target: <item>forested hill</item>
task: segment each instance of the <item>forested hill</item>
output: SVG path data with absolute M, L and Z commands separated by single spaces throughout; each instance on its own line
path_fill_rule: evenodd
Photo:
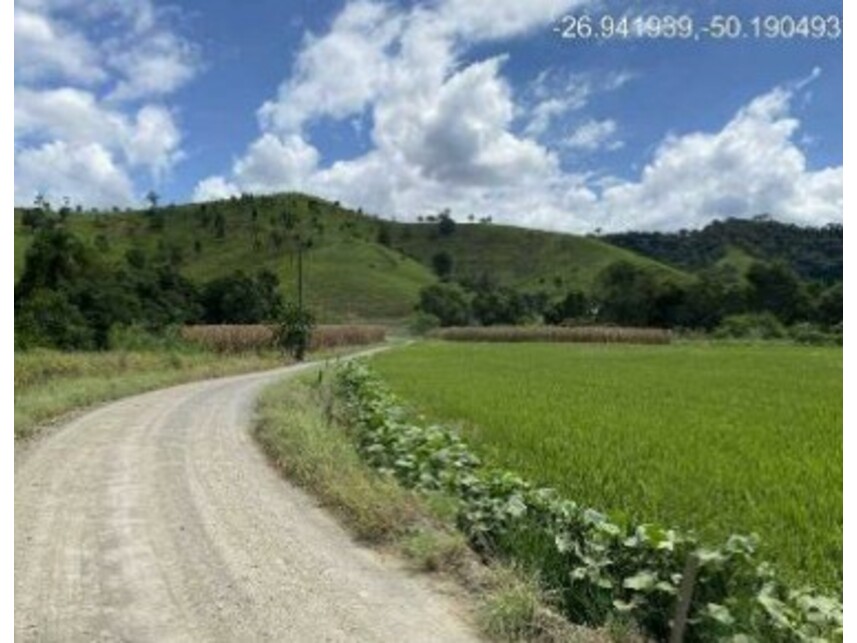
M 615 245 L 631 250 L 676 267 L 693 270 L 701 269 L 723 260 L 746 254 L 749 260 L 784 261 L 801 277 L 830 284 L 842 281 L 843 243 L 843 225 L 832 224 L 821 227 L 806 227 L 778 222 L 763 215 L 749 220 L 731 218 L 714 222 L 699 230 L 684 230 L 673 233 L 649 232 L 631 232 L 603 235 L 601 239 Z

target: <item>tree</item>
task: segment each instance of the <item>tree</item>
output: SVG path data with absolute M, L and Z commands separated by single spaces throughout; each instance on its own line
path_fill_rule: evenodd
M 279 282 L 276 275 L 264 269 L 253 278 L 240 271 L 208 282 L 203 288 L 201 299 L 203 310 L 202 315 L 206 323 L 219 324 L 252 324 L 272 321 L 279 318 L 283 309 L 283 303 L 279 291 Z
M 438 216 L 438 233 L 443 237 L 450 236 L 455 232 L 457 223 L 452 218 L 449 209 L 442 211 Z
M 596 280 L 599 306 L 599 320 L 627 325 L 644 327 L 650 325 L 655 316 L 655 303 L 658 288 L 655 278 L 648 272 L 627 261 L 619 261 L 610 265 L 599 274 Z
M 390 246 L 392 242 L 392 236 L 390 226 L 387 224 L 382 223 L 378 228 L 377 237 L 376 239 L 378 243 L 386 247 Z
M 145 197 L 146 201 L 150 204 L 150 212 L 154 212 L 157 208 L 160 198 L 160 197 L 154 190 L 150 190 Z
M 62 227 L 38 230 L 25 256 L 25 266 L 16 291 L 25 295 L 40 288 L 59 290 L 93 270 L 95 265 L 95 258 L 92 252 L 75 236 Z
M 435 284 L 423 288 L 420 292 L 420 297 L 417 309 L 421 312 L 435 316 L 439 321 L 441 325 L 446 327 L 451 326 L 465 325 L 469 322 L 470 314 L 470 305 L 465 291 L 459 286 L 452 284 Z
M 718 326 L 725 317 L 741 313 L 747 310 L 747 289 L 742 276 L 734 266 L 727 264 L 700 271 L 696 281 L 688 287 L 686 298 L 686 326 L 711 330 Z
M 433 255 L 432 260 L 432 267 L 437 276 L 442 280 L 447 280 L 451 275 L 453 268 L 453 258 L 447 251 L 442 251 Z
M 573 320 L 578 320 L 591 317 L 592 311 L 592 304 L 589 298 L 582 291 L 574 290 L 570 290 L 563 299 L 555 304 L 546 314 L 546 321 L 553 324 L 559 324 L 566 321 Z
M 747 279 L 750 285 L 749 297 L 752 309 L 759 312 L 768 311 L 777 316 L 782 322 L 789 324 L 808 318 L 810 309 L 809 300 L 805 286 L 785 262 L 777 262 L 769 264 L 761 262 L 754 262 L 747 273 Z
M 61 291 L 39 289 L 29 293 L 28 297 L 18 302 L 15 311 L 15 347 L 23 349 L 34 347 L 53 347 L 65 350 L 82 350 L 94 348 L 95 344 L 93 334 L 80 310 L 69 299 L 68 295 Z
M 817 321 L 828 328 L 841 323 L 843 319 L 843 287 L 841 282 L 823 292 L 819 298 L 816 309 L 816 317 Z
M 314 315 L 308 310 L 299 306 L 295 303 L 288 302 L 279 317 L 277 326 L 275 330 L 275 341 L 282 351 L 291 354 L 297 361 L 303 361 L 306 351 L 309 349 L 313 330 L 315 323 Z
M 479 323 L 486 326 L 498 324 L 516 324 L 523 310 L 513 290 L 503 287 L 477 293 L 472 303 L 473 315 Z
M 214 222 L 215 228 L 215 237 L 221 239 L 225 238 L 226 232 L 226 223 L 224 215 L 220 212 L 217 212 L 215 216 Z

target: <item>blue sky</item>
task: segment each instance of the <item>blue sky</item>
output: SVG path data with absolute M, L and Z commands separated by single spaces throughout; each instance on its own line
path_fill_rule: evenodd
M 700 25 L 714 14 L 737 14 L 747 23 L 755 15 L 842 15 L 842 2 L 793 0 L 621 2 L 617 0 L 442 0 L 419 2 L 264 0 L 246 3 L 217 0 L 162 3 L 150 0 L 17 0 L 15 8 L 16 70 L 16 203 L 29 204 L 37 193 L 100 207 L 135 205 L 153 187 L 168 203 L 219 198 L 242 192 L 309 191 L 401 221 L 448 207 L 457 215 L 474 214 L 520 225 L 574 231 L 697 227 L 716 217 L 767 214 L 806 225 L 842 220 L 842 47 L 840 39 L 743 39 L 727 42 L 638 39 L 608 42 L 563 40 L 552 30 L 561 16 L 692 14 Z

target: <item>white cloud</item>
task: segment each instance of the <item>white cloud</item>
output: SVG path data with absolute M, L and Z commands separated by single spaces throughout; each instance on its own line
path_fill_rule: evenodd
M 162 96 L 173 92 L 187 82 L 195 75 L 197 68 L 195 49 L 186 41 L 167 31 L 158 30 L 140 39 L 136 45 L 127 49 L 127 43 L 123 38 L 111 44 L 110 66 L 122 76 L 108 97 L 115 100 L 133 100 L 147 97 Z
M 199 182 L 195 189 L 192 199 L 195 202 L 202 202 L 227 199 L 233 196 L 237 196 L 240 192 L 236 186 L 221 177 L 210 177 Z
M 47 78 L 60 77 L 87 84 L 103 81 L 107 77 L 100 65 L 100 53 L 80 34 L 68 28 L 60 22 L 35 12 L 16 7 L 14 13 L 15 61 L 16 74 L 19 80 L 34 81 Z
M 15 161 L 15 202 L 23 204 L 32 204 L 36 194 L 43 194 L 55 202 L 68 197 L 73 204 L 82 203 L 98 207 L 124 206 L 131 205 L 135 200 L 132 182 L 126 173 L 104 147 L 96 143 L 78 144 L 55 141 L 36 147 L 27 148 L 17 153 Z
M 251 145 L 246 155 L 236 162 L 233 170 L 236 181 L 244 190 L 252 192 L 264 192 L 277 189 L 277 186 L 302 184 L 308 175 L 316 169 L 319 157 L 317 150 L 308 144 L 299 135 L 290 135 L 282 139 L 271 134 L 265 134 Z
M 168 171 L 183 156 L 180 148 L 181 134 L 169 111 L 163 107 L 154 105 L 146 105 L 137 112 L 134 122 L 126 127 L 120 142 L 129 164 L 133 166 L 141 165 L 148 167 L 155 176 L 159 176 Z
M 470 40 L 489 40 L 521 36 L 536 28 L 557 20 L 565 13 L 575 8 L 591 4 L 588 0 L 530 0 L 523 2 L 516 0 L 446 0 L 438 9 L 438 19 L 447 25 L 449 30 L 460 37 Z
M 170 113 L 162 106 L 144 105 L 135 115 L 130 116 L 102 104 L 88 91 L 66 87 L 57 89 L 39 91 L 20 87 L 15 93 L 15 132 L 20 141 L 33 141 L 37 144 L 53 140 L 66 142 L 77 146 L 94 143 L 116 155 L 121 155 L 121 160 L 130 167 L 145 166 L 155 177 L 168 170 L 179 157 L 180 133 Z
M 196 49 L 168 25 L 176 11 L 160 9 L 149 0 L 18 0 L 14 9 L 16 47 L 15 70 L 16 197 L 29 204 L 34 188 L 57 197 L 67 195 L 86 203 L 102 205 L 109 196 L 127 204 L 135 191 L 131 176 L 137 176 L 135 170 L 143 167 L 157 184 L 181 157 L 181 133 L 169 108 L 152 100 L 161 99 L 189 80 L 198 70 Z M 70 185 L 74 171 L 80 172 L 76 184 Z
M 564 153 L 582 155 L 620 147 L 619 124 L 611 118 L 591 119 L 584 113 L 593 95 L 623 88 L 634 76 L 623 70 L 600 76 L 547 70 L 517 97 L 503 75 L 504 55 L 463 64 L 463 54 L 477 42 L 523 36 L 581 3 L 576 1 L 449 0 L 397 10 L 370 0 L 348 2 L 327 33 L 307 38 L 290 77 L 281 86 L 277 96 L 259 109 L 260 134 L 226 176 L 213 176 L 200 183 L 194 197 L 296 189 L 314 192 L 371 211 L 407 219 L 450 206 L 457 214 L 491 215 L 497 221 L 568 231 L 634 228 L 675 228 L 700 225 L 717 216 L 751 216 L 765 211 L 793 221 L 821 223 L 841 219 L 841 167 L 812 171 L 794 139 L 800 124 L 791 114 L 791 102 L 800 84 L 776 89 L 744 107 L 719 131 L 667 136 L 636 181 L 598 174 L 565 172 L 547 140 L 559 141 Z M 306 126 L 320 118 L 371 123 L 371 150 L 357 157 L 323 166 Z M 553 135 L 562 127 L 565 136 Z
M 335 20 L 329 33 L 322 38 L 308 37 L 295 65 L 295 70 L 290 80 L 281 86 L 276 100 L 266 102 L 259 111 L 260 120 L 268 129 L 289 133 L 299 130 L 308 119 L 326 116 L 341 118 L 360 111 L 381 92 L 389 78 L 390 72 L 386 50 L 401 32 L 402 19 L 389 8 L 381 4 L 359 0 L 348 5 Z
M 643 171 L 639 181 L 618 184 L 604 191 L 601 206 L 606 228 L 673 228 L 698 226 L 713 218 L 731 216 L 745 217 L 766 212 L 796 223 L 818 224 L 842 219 L 842 167 L 837 167 L 813 171 L 807 168 L 805 155 L 793 140 L 801 123 L 789 113 L 794 92 L 784 88 L 778 88 L 749 102 L 720 132 L 667 137 Z
M 565 74 L 553 69 L 548 69 L 541 72 L 527 89 L 522 98 L 522 106 L 519 110 L 521 116 L 527 120 L 524 132 L 529 136 L 539 138 L 551 132 L 557 121 L 570 113 L 580 111 L 588 105 L 593 96 L 619 90 L 635 77 L 626 71 L 603 74 L 577 73 Z
M 498 20 L 490 29 L 483 14 L 488 5 L 476 12 L 470 3 L 447 2 L 430 9 L 419 6 L 409 12 L 397 11 L 379 3 L 359 0 L 348 4 L 325 35 L 307 39 L 290 78 L 281 87 L 276 100 L 266 102 L 260 110 L 261 136 L 235 165 L 229 181 L 243 190 L 261 191 L 314 186 L 336 191 L 350 178 L 359 183 L 361 194 L 367 185 L 385 185 L 417 197 L 434 193 L 433 185 L 497 186 L 510 182 L 525 183 L 556 171 L 557 161 L 553 154 L 529 138 L 517 136 L 511 131 L 516 109 L 511 89 L 501 75 L 503 56 L 460 67 L 455 55 L 461 39 L 484 39 L 521 34 L 550 19 L 552 12 L 573 6 L 577 1 L 541 1 L 522 8 L 518 2 L 493 2 Z M 303 125 L 321 116 L 344 119 L 360 114 L 371 108 L 375 151 L 362 158 L 325 168 L 318 168 L 319 155 L 303 134 Z M 417 208 L 398 192 L 390 198 L 400 207 Z M 371 208 L 389 200 L 378 190 L 366 205 Z
M 592 152 L 600 149 L 615 150 L 623 147 L 623 142 L 614 138 L 619 128 L 615 120 L 609 119 L 601 120 L 589 119 L 575 128 L 569 136 L 562 141 L 562 146 L 568 149 L 588 152 Z

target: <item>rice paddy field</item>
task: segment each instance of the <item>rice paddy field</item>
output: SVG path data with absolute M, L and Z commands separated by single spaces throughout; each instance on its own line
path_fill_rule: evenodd
M 732 533 L 756 533 L 762 538 L 762 551 L 786 579 L 796 584 L 808 583 L 829 591 L 842 591 L 842 349 L 768 344 L 747 345 L 692 343 L 654 346 L 559 344 L 502 344 L 425 342 L 378 355 L 371 363 L 398 395 L 431 419 L 457 423 L 468 442 L 490 463 L 516 471 L 532 481 L 557 488 L 577 502 L 609 513 L 614 518 L 694 530 L 705 540 L 717 545 Z

